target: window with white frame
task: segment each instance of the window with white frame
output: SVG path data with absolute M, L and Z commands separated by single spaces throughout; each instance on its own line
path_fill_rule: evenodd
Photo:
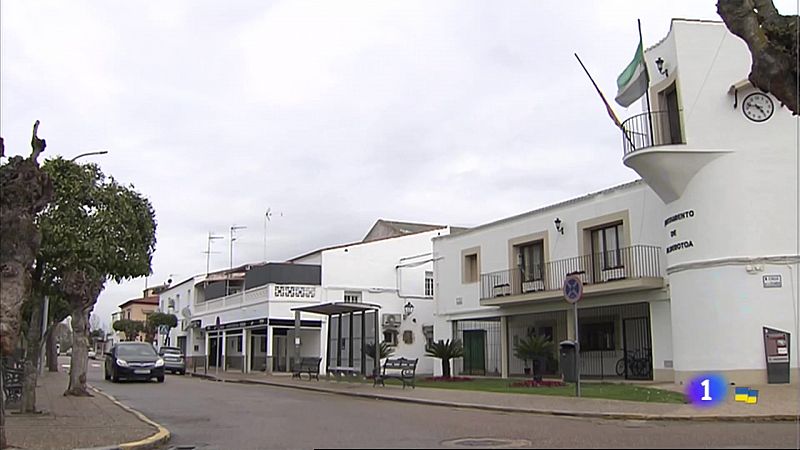
M 345 291 L 344 296 L 344 302 L 347 303 L 361 303 L 361 292 L 357 291 Z
M 425 274 L 425 296 L 433 297 L 434 293 L 434 283 L 433 272 L 431 271 L 426 271 Z

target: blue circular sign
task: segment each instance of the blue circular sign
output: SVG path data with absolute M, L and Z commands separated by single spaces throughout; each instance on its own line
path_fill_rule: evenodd
M 725 402 L 728 389 L 728 384 L 725 378 L 719 374 L 710 373 L 699 375 L 687 381 L 685 394 L 692 405 L 699 408 L 718 406 Z
M 579 276 L 575 275 L 571 275 L 566 277 L 564 282 L 563 289 L 564 297 L 566 301 L 573 304 L 577 302 L 582 298 L 583 292 L 583 286 L 582 281 Z

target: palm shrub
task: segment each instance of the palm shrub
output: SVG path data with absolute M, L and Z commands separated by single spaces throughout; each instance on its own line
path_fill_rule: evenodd
M 385 341 L 381 341 L 379 347 L 380 357 L 379 359 L 387 358 L 393 354 L 395 350 L 395 348 Z M 370 357 L 374 359 L 375 357 L 375 344 L 365 344 L 365 354 Z
M 521 339 L 514 347 L 514 356 L 524 361 L 526 366 L 528 361 L 533 361 L 531 373 L 534 380 L 537 379 L 536 371 L 537 365 L 541 366 L 541 362 L 549 356 L 552 356 L 554 347 L 553 342 L 544 336 L 529 336 Z
M 461 341 L 457 339 L 451 342 L 448 338 L 448 340 L 440 340 L 431 344 L 426 347 L 426 355 L 441 359 L 442 363 L 442 367 L 443 377 L 447 378 L 451 378 L 450 365 L 450 359 L 454 358 L 463 357 L 464 353 Z

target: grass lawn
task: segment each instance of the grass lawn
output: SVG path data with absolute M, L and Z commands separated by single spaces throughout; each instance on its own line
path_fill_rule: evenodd
M 581 397 L 647 402 L 682 404 L 686 402 L 683 394 L 675 392 L 656 389 L 640 385 L 604 383 L 581 382 Z M 499 379 L 483 378 L 470 381 L 449 382 L 443 381 L 431 381 L 419 378 L 416 382 L 416 386 L 446 389 L 455 389 L 515 394 L 549 395 L 571 397 L 575 397 L 575 387 L 573 383 L 562 387 L 510 387 L 511 383 L 524 380 L 518 379 Z M 393 385 L 396 380 L 389 380 Z

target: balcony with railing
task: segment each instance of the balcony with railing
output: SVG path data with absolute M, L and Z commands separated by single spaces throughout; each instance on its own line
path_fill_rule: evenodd
M 295 285 L 269 284 L 267 285 L 207 301 L 195 303 L 194 308 L 193 314 L 204 314 L 216 311 L 229 309 L 272 301 L 283 301 L 316 302 L 320 301 L 321 287 L 319 286 Z
M 661 248 L 642 244 L 610 251 L 547 262 L 524 271 L 519 268 L 481 274 L 481 304 L 487 306 L 496 306 L 529 301 L 560 298 L 564 280 L 568 275 L 579 275 L 584 284 L 584 295 L 596 295 L 659 288 L 663 287 L 663 275 L 661 271 L 660 260 Z
M 677 119 L 671 117 L 668 111 L 650 111 L 630 117 L 621 124 L 623 141 L 624 155 L 626 156 L 635 151 L 657 146 L 684 144 L 681 134 L 680 125 L 676 123 Z

